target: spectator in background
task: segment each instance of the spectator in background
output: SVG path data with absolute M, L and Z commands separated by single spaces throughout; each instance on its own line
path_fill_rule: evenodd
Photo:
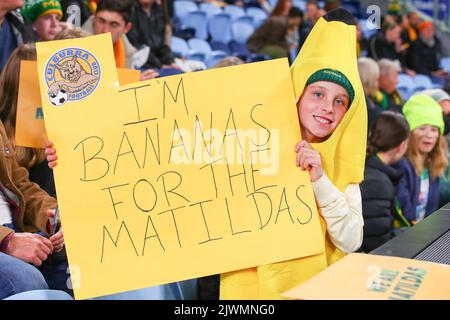
M 378 116 L 382 111 L 381 107 L 373 101 L 373 97 L 376 96 L 379 89 L 378 80 L 379 82 L 379 75 L 380 71 L 377 62 L 370 58 L 362 57 L 358 59 L 358 67 L 359 73 L 364 90 L 368 113 L 368 135 L 370 135 L 370 130 L 373 124 Z
M 282 16 L 287 17 L 289 14 L 290 10 L 292 7 L 292 0 L 278 0 L 272 12 L 271 16 Z
M 63 15 L 62 20 L 75 27 L 81 27 L 89 18 L 96 11 L 97 5 L 97 1 L 73 0 L 60 0 L 62 8 Z
M 265 54 L 274 59 L 276 58 L 289 57 L 289 46 L 287 41 L 288 21 L 285 16 L 272 16 L 265 21 L 261 26 L 257 28 L 247 41 L 247 47 L 252 53 Z
M 0 71 L 2 70 L 13 50 L 22 43 L 33 42 L 37 41 L 37 36 L 30 25 L 25 22 L 23 18 L 16 10 L 22 7 L 25 1 L 21 0 L 1 0 L 0 5 Z
M 368 253 L 394 237 L 394 219 L 397 215 L 395 207 L 395 198 L 397 191 L 396 189 L 401 177 L 401 172 L 391 166 L 402 158 L 407 149 L 409 133 L 409 126 L 403 115 L 389 111 L 384 111 L 376 120 L 371 130 L 368 143 L 368 156 L 365 164 L 364 179 L 361 185 L 362 207 L 364 222 L 363 243 L 360 250 Z
M 407 13 L 406 17 L 406 21 L 404 21 L 404 23 L 403 30 L 401 35 L 402 41 L 404 44 L 408 44 L 410 46 L 413 42 L 417 40 L 418 36 L 418 31 L 419 33 L 418 27 L 420 23 L 420 19 L 418 13 L 415 11 L 411 11 Z
M 38 35 L 40 41 L 48 41 L 53 40 L 58 32 L 67 27 L 66 23 L 61 23 L 60 21 L 62 17 L 62 9 L 59 0 L 26 0 L 24 6 L 21 11 L 21 14 L 33 23 L 33 27 Z
M 419 36 L 417 40 L 412 43 L 409 54 L 408 59 L 411 68 L 418 73 L 427 75 L 433 78 L 433 81 L 443 84 L 450 79 L 448 72 L 440 68 L 441 45 L 439 39 L 435 37 L 433 24 L 429 21 L 425 21 L 419 24 Z
M 401 67 L 408 75 L 414 76 L 416 72 L 406 67 L 406 49 L 403 45 L 400 35 L 401 31 L 401 26 L 395 22 L 392 18 L 386 17 L 381 30 L 369 40 L 368 51 L 369 56 L 377 61 L 382 59 L 399 60 Z
M 311 26 L 310 27 L 311 29 L 314 25 L 323 14 L 324 13 L 320 11 L 320 8 L 317 1 L 315 0 L 308 0 L 306 6 L 306 12 L 305 14 L 307 23 Z
M 450 95 L 445 91 L 441 89 L 428 89 L 430 90 L 425 90 L 418 93 L 427 95 L 434 99 L 440 106 L 442 110 L 444 122 L 444 134 L 448 144 L 450 129 Z M 440 202 L 439 207 L 446 205 L 450 200 L 450 166 L 447 166 L 444 173 L 440 178 Z M 450 161 L 449 157 L 450 153 L 447 153 L 447 159 Z
M 310 33 L 312 28 L 310 24 L 309 23 L 305 21 L 305 17 L 303 11 L 296 7 L 292 7 L 298 10 L 298 15 L 301 16 L 301 21 L 298 27 L 298 33 L 299 39 L 298 46 L 298 50 L 299 52 L 309 34 Z
M 169 23 L 165 14 L 164 13 L 164 8 L 154 0 L 134 0 L 134 10 L 131 19 L 132 26 L 127 36 L 133 46 L 139 49 L 145 46 L 150 48 L 150 53 L 146 63 L 142 66 L 145 68 L 160 69 L 163 68 L 179 68 L 175 63 L 175 57 L 170 48 L 165 42 L 166 26 Z
M 300 8 L 295 7 L 291 7 L 291 8 L 288 15 L 288 23 L 287 40 L 290 52 L 295 49 L 298 49 L 298 46 L 301 41 L 300 38 L 300 27 L 303 21 L 303 13 Z
M 86 32 L 96 34 L 94 35 L 110 32 L 112 37 L 114 53 L 117 68 L 133 68 L 133 56 L 137 51 L 127 39 L 126 35 L 131 28 L 131 20 L 132 4 L 131 0 L 100 0 L 98 4 L 97 11 L 91 18 L 87 20 L 83 27 Z M 141 80 L 153 79 L 159 75 L 154 69 L 148 69 L 141 72 Z
M 420 221 L 438 209 L 439 203 L 439 178 L 443 173 L 448 164 L 447 155 L 447 144 L 445 139 L 442 135 L 444 131 L 444 124 L 441 106 L 430 97 L 426 95 L 420 94 L 411 97 L 406 103 L 403 109 L 403 112 L 408 123 L 411 131 L 406 158 L 398 162 L 395 167 L 401 170 L 403 175 L 399 183 L 397 195 L 399 206 L 404 217 L 406 226 L 412 225 Z
M 379 86 L 379 90 L 376 94 L 372 95 L 374 102 L 380 106 L 384 110 L 391 110 L 397 112 L 401 112 L 404 102 L 404 100 L 399 92 L 396 87 L 398 83 L 398 74 L 401 70 L 400 65 L 398 61 L 394 61 L 387 59 L 381 59 L 378 63 L 380 71 L 379 81 L 378 82 Z

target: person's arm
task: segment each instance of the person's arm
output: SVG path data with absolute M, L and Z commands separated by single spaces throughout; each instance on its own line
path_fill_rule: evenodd
M 413 194 L 409 185 L 408 178 L 406 170 L 401 167 L 404 173 L 398 184 L 397 189 L 397 193 L 396 197 L 402 211 L 402 215 L 411 223 L 414 219 L 415 215 L 415 208 L 413 205 L 413 199 L 415 195 Z
M 345 253 L 353 252 L 359 249 L 362 243 L 363 237 L 363 225 L 361 192 L 358 184 L 349 184 L 342 193 L 338 190 L 324 173 L 318 180 L 312 183 L 315 196 L 323 217 L 325 218 L 327 225 L 327 231 L 333 244 L 339 249 Z
M 313 148 L 307 141 L 303 140 L 296 145 L 295 150 L 297 154 L 296 163 L 302 170 L 308 170 L 310 175 L 314 193 L 322 215 L 325 219 L 327 224 L 327 232 L 331 240 L 336 247 L 345 253 L 356 251 L 361 246 L 363 237 L 363 224 L 361 193 L 358 184 L 350 184 L 345 188 L 344 192 L 340 192 L 328 178 L 324 172 L 322 166 L 321 157 L 318 151 Z

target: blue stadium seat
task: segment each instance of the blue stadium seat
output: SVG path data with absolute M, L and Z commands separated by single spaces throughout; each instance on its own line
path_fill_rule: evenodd
M 190 12 L 195 11 L 199 9 L 195 2 L 191 1 L 182 0 L 178 1 L 174 1 L 174 8 L 175 16 L 181 19 L 185 16 Z
M 205 62 L 208 68 L 212 68 L 213 67 L 221 60 L 227 57 L 228 56 L 225 52 L 219 51 L 213 51 L 209 58 Z
M 405 100 L 409 99 L 413 92 L 415 87 L 415 84 L 413 78 L 406 74 L 399 74 L 398 77 L 398 81 L 397 88 L 400 93 Z
M 28 291 L 19 293 L 5 298 L 5 300 L 73 300 L 73 298 L 68 294 L 66 292 L 54 290 L 31 290 L 33 291 Z
M 194 11 L 190 12 L 185 16 L 182 19 L 182 26 L 185 27 L 190 27 L 196 30 L 195 35 L 196 38 L 207 39 L 208 35 L 207 30 L 207 16 L 205 12 L 198 10 L 199 11 Z
M 443 57 L 441 60 L 441 67 L 449 72 L 450 72 L 450 57 Z
M 191 53 L 201 53 L 205 54 L 205 58 L 209 57 L 212 52 L 212 50 L 210 44 L 206 41 L 202 39 L 194 38 L 189 40 L 188 39 L 188 44 L 191 50 Z
M 428 89 L 435 87 L 434 86 L 429 76 L 421 74 L 417 74 L 413 79 L 415 86 L 413 92 L 413 93 L 421 91 Z
M 243 15 L 245 16 L 242 16 L 234 20 L 234 22 L 238 21 L 244 23 L 246 23 L 252 26 L 253 28 L 254 24 L 254 20 L 253 17 L 247 15 Z
M 192 60 L 204 62 L 207 60 L 207 55 L 205 53 L 201 52 L 196 52 L 192 51 L 192 53 L 191 51 L 187 57 L 187 59 Z
M 224 7 L 224 12 L 230 14 L 230 15 L 232 18 L 234 20 L 240 17 L 245 15 L 245 10 L 240 7 L 233 5 L 228 5 Z
M 253 17 L 253 20 L 255 28 L 259 27 L 268 17 L 267 13 L 263 10 L 259 8 L 253 7 L 251 7 L 246 10 L 246 15 L 249 16 Z
M 205 12 L 207 13 L 207 17 L 209 18 L 215 15 L 223 12 L 221 7 L 218 6 L 212 3 L 201 3 L 200 6 L 200 10 Z
M 226 52 L 229 55 L 231 55 L 231 50 L 228 44 L 224 43 L 220 41 L 211 41 L 210 45 L 213 51 L 214 50 L 218 51 L 217 50 Z
M 231 39 L 231 16 L 226 13 L 222 13 L 216 15 L 209 19 L 208 24 L 208 30 L 211 37 L 213 41 L 220 41 L 224 43 L 228 43 Z
M 301 9 L 304 13 L 306 9 L 306 3 L 308 3 L 304 0 L 294 0 L 293 2 L 293 6 L 294 6 Z
M 189 47 L 187 43 L 184 39 L 177 37 L 173 36 L 171 40 L 171 49 L 176 56 L 183 57 L 187 57 L 187 56 L 189 53 Z
M 231 41 L 229 44 L 230 50 L 231 48 L 232 55 L 237 56 L 241 59 L 243 60 L 247 60 L 252 54 L 248 49 L 245 43 L 239 43 L 235 41 Z
M 233 22 L 231 27 L 232 31 L 232 39 L 237 42 L 242 44 L 246 43 L 248 38 L 254 33 L 254 29 L 253 25 L 244 22 L 236 21 L 234 22 Z

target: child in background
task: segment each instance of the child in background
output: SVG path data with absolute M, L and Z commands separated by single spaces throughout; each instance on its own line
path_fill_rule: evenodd
M 404 115 L 409 124 L 411 132 L 406 159 L 402 159 L 396 166 L 404 174 L 399 184 L 397 196 L 402 213 L 409 225 L 417 223 L 438 209 L 439 203 L 439 176 L 441 176 L 448 164 L 446 153 L 447 153 L 447 143 L 443 136 L 444 128 L 444 124 L 442 110 L 438 103 L 430 96 L 421 94 L 411 97 L 407 102 L 403 108 Z
M 222 274 L 221 278 L 220 299 L 281 299 L 283 292 L 309 279 L 348 253 L 359 249 L 363 236 L 363 220 L 359 184 L 363 178 L 367 131 L 367 112 L 362 85 L 358 73 L 356 51 L 356 23 L 354 17 L 344 9 L 337 9 L 330 12 L 318 21 L 307 39 L 291 69 L 293 83 L 295 91 L 302 139 L 295 147 L 296 157 L 296 165 L 302 170 L 308 170 L 319 211 L 325 251 L 316 255 L 260 266 L 253 268 Z
M 54 40 L 57 33 L 69 26 L 64 22 L 60 21 L 63 15 L 61 5 L 58 0 L 26 0 L 23 9 L 21 10 L 21 14 L 32 22 L 40 41 L 47 41 Z
M 366 252 L 370 252 L 389 240 L 394 236 L 393 228 L 394 218 L 396 216 L 395 205 L 396 188 L 401 177 L 401 172 L 391 166 L 402 158 L 407 149 L 409 133 L 409 126 L 403 115 L 390 111 L 385 111 L 376 119 L 372 128 L 368 143 L 368 155 L 365 168 L 364 176 L 364 180 L 361 185 L 362 203 L 364 222 L 364 236 L 361 251 Z

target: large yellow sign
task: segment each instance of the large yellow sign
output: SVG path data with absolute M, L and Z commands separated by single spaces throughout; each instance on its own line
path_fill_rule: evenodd
M 42 43 L 37 44 L 40 85 L 47 131 L 58 152 L 58 166 L 54 168 L 59 204 L 69 260 L 77 275 L 74 285 L 76 298 L 87 298 L 245 268 L 319 253 L 324 250 L 319 220 L 309 175 L 296 167 L 294 147 L 300 138 L 295 101 L 287 60 L 283 59 L 179 75 L 132 84 L 118 88 L 110 35 L 102 35 L 74 40 Z
M 446 265 L 403 258 L 354 253 L 348 255 L 319 274 L 301 285 L 285 293 L 285 297 L 296 299 L 320 299 L 331 300 L 335 299 L 384 300 L 413 300 L 436 299 L 450 299 L 450 266 Z

